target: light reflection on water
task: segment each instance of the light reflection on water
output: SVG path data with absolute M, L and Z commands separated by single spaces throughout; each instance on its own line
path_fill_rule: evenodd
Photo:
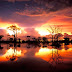
M 11 45 L 7 44 L 2 44 L 1 47 L 2 45 L 3 49 L 0 49 L 0 62 L 3 61 L 1 62 L 6 61 L 12 60 L 10 61 L 16 61 L 22 58 L 26 58 L 24 57 L 29 58 L 33 58 L 33 57 L 38 59 L 38 58 L 50 63 L 51 64 L 55 65 L 56 64 L 64 62 L 72 62 L 72 47 L 71 49 L 72 45 L 70 44 L 71 45 L 67 45 L 61 44 L 63 45 L 59 48 L 57 48 L 50 46 L 47 45 L 47 47 L 42 47 L 41 45 L 41 47 L 30 45 L 25 44 L 21 44 L 20 47 L 18 44 L 14 46 L 14 44 Z
M 35 53 L 35 56 L 39 57 L 48 62 L 54 65 L 59 63 L 68 62 L 72 62 L 72 48 L 66 49 L 68 50 L 62 49 L 60 50 L 52 48 L 53 49 L 44 48 L 40 48 L 38 52 Z

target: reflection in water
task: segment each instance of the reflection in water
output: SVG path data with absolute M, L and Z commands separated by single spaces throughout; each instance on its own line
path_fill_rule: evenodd
M 49 61 L 49 63 L 51 63 L 53 65 L 59 64 L 63 62 L 63 60 L 62 56 L 58 53 L 58 49 L 52 49 L 52 56 Z
M 5 58 L 12 60 L 10 61 L 16 60 L 20 55 L 21 57 L 21 51 L 22 50 L 18 51 L 15 49 L 10 48 L 11 49 L 7 50 L 7 52 L 2 56 L 7 57 Z
M 15 50 L 11 48 L 9 49 L 8 49 L 4 55 L 0 56 L 0 61 L 5 61 L 12 60 L 10 61 L 16 60 L 20 55 L 21 57 L 21 50 L 19 51 L 18 52 L 15 48 Z
M 41 48 L 37 47 L 37 48 L 33 46 L 32 48 L 32 46 L 29 48 L 25 47 L 28 45 L 26 44 L 22 44 L 20 45 L 21 47 L 18 46 L 18 44 L 10 45 L 7 44 L 3 49 L 2 51 L 0 51 L 0 53 L 1 53 L 2 53 L 5 49 L 5 52 L 2 54 L 1 54 L 0 55 L 0 61 L 9 61 L 7 60 L 15 61 L 19 59 L 20 56 L 20 58 L 25 57 L 32 57 L 30 56 L 34 57 L 33 56 L 37 58 L 40 58 L 50 63 L 50 64 L 54 64 L 53 65 L 68 61 L 71 61 L 72 59 L 71 60 L 72 56 L 72 47 L 71 49 L 72 45 L 65 45 L 63 44 L 60 48 L 56 48 L 51 46 L 43 47 L 39 47 Z M 4 46 L 4 45 L 5 44 L 1 45 Z M 11 46 L 13 47 L 10 47 Z
M 0 45 L 4 48 L 1 50 L 0 51 L 0 72 L 1 70 L 3 71 L 4 70 L 8 72 L 14 71 L 15 72 L 15 71 L 18 72 L 59 72 L 61 71 L 66 72 L 64 71 L 71 72 L 68 70 L 72 69 L 72 45 L 68 45 L 62 44 L 60 48 L 59 46 L 59 48 L 48 45 L 45 45 L 44 48 L 42 44 L 40 48 L 39 46 L 35 47 L 34 45 L 30 45 L 30 48 L 27 48 L 28 45 L 26 43 L 22 44 L 19 46 L 18 45 L 20 44 L 16 43 L 18 44 L 9 45 L 10 43 L 7 45 L 8 44 L 4 44 Z M 3 70 L 1 69 L 3 68 Z
M 54 65 L 56 62 L 57 64 L 58 55 L 59 57 L 58 50 L 56 49 L 52 49 L 44 48 L 40 48 L 39 52 L 36 53 L 35 56 L 40 57 L 44 60 Z
M 0 48 L 2 51 L 3 47 L 1 46 L 1 42 L 0 44 Z
M 45 48 L 40 48 L 39 51 L 35 53 L 35 56 L 41 58 L 46 61 L 53 65 L 59 64 L 65 62 L 65 61 L 69 61 L 72 60 L 72 59 L 70 59 L 72 56 L 71 55 L 72 55 L 72 48 L 67 49 L 66 51 L 65 49 L 61 49 L 62 50 L 54 49 L 53 47 L 52 49 L 46 48 L 46 47 Z M 69 60 L 70 59 L 70 60 Z
M 17 45 L 16 43 L 12 44 L 7 44 L 7 47 L 5 48 L 7 48 L 5 52 L 1 57 L 0 55 L 0 61 L 6 61 L 10 60 L 11 61 L 16 61 L 21 55 L 22 57 L 22 51 L 21 50 L 17 50 L 17 47 L 20 47 L 20 44 Z M 26 53 L 26 50 L 23 50 L 23 53 Z

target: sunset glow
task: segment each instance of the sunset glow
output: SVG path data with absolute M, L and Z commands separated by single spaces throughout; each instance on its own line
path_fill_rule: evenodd
M 9 35 L 14 35 L 14 33 L 15 32 L 16 35 L 16 32 L 15 30 L 13 33 L 13 31 L 9 30 L 7 30 L 7 33 L 9 33 Z M 17 30 L 17 34 L 18 33 L 20 33 L 21 35 L 21 30 Z
M 35 28 L 35 29 L 41 36 L 45 36 L 50 34 L 50 32 L 46 29 L 48 28 L 41 27 L 39 28 Z
M 46 61 L 49 61 L 52 56 L 52 50 L 53 52 L 53 57 L 55 53 L 56 54 L 55 57 L 57 55 L 58 57 L 57 53 L 57 49 L 52 49 L 44 48 L 40 48 L 38 53 L 37 51 L 35 54 L 36 57 L 39 57 Z M 67 56 L 67 53 L 70 53 L 72 52 L 72 48 L 71 48 L 67 50 L 63 49 L 62 50 L 58 50 L 58 54 L 61 56 L 63 57 L 61 58 L 66 57 L 68 56 L 69 58 L 69 54 Z M 65 59 L 65 61 L 66 61 L 66 60 Z
M 1 56 L 0 57 L 0 61 L 7 61 L 11 58 L 15 56 L 16 58 L 21 56 L 21 50 L 19 51 L 18 52 L 15 48 L 15 50 L 11 48 L 8 50 L 7 50 L 5 54 Z
M 17 24 L 13 25 L 12 25 L 8 27 L 7 26 L 7 31 L 9 34 L 10 35 L 14 35 L 18 33 L 21 33 L 21 30 Z
M 18 52 L 15 48 L 15 50 L 11 48 L 8 50 L 7 51 L 3 56 L 5 57 L 8 56 L 14 56 L 12 55 L 17 56 L 21 56 L 21 50 L 19 51 Z
M 40 47 L 39 52 L 35 53 L 36 58 L 37 57 L 41 57 L 43 60 L 48 61 L 49 61 L 49 60 L 52 55 L 52 49 L 45 48 L 41 48 Z M 57 49 L 53 49 L 53 51 L 57 51 Z
M 0 71 L 3 72 L 55 72 L 68 72 L 72 70 L 72 0 L 0 0 Z
M 44 31 L 40 30 L 42 31 L 38 31 L 38 32 L 41 36 L 45 36 L 51 34 L 48 32 Z

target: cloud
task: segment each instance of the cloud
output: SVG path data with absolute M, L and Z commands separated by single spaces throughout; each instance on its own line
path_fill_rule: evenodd
M 27 35 L 36 37 L 40 36 L 39 33 L 34 29 L 36 28 L 26 28 L 25 31 L 27 32 L 26 35 L 27 37 Z
M 62 7 L 64 4 L 68 3 L 64 1 L 66 1 L 66 0 L 63 0 L 62 2 L 62 0 L 58 2 L 58 0 L 30 0 L 30 3 L 29 1 L 27 2 L 16 2 L 16 4 L 8 3 L 6 3 L 2 4 L 6 6 L 2 7 L 1 11 L 0 12 L 1 12 L 0 15 L 2 20 L 6 22 L 6 21 L 12 23 L 18 23 L 18 25 L 26 27 L 34 27 L 41 26 L 43 24 L 47 23 L 47 22 L 52 20 L 53 22 L 56 18 L 58 21 L 58 18 L 60 22 L 61 21 L 65 20 L 63 21 L 70 21 L 71 23 L 71 15 L 72 17 L 71 12 L 72 7 L 69 8 L 70 5 L 65 5 L 65 7 Z M 55 6 L 54 5 L 55 3 L 62 4 L 62 6 Z M 59 10 L 53 11 L 52 10 L 57 7 L 61 7 L 62 8 L 57 9 Z M 67 0 L 69 3 L 71 2 L 69 2 L 70 0 Z M 62 18 L 66 18 L 64 19 Z M 60 20 L 62 19 L 63 19 L 63 20 Z M 65 10 L 66 9 L 68 10 Z
M 0 20 L 0 25 L 1 23 L 0 27 L 2 27 L 2 28 L 6 26 L 7 27 L 6 25 L 10 25 L 15 23 L 19 25 L 21 27 L 26 27 L 27 29 L 24 30 L 30 34 L 30 32 L 31 31 L 32 31 L 31 34 L 35 32 L 35 34 L 39 34 L 33 29 L 30 29 L 31 28 L 41 27 L 41 26 L 46 24 L 55 25 L 62 25 L 64 29 L 65 32 L 68 31 L 70 32 L 72 29 L 71 30 L 72 16 L 72 4 L 71 6 L 72 1 L 70 0 L 30 0 L 29 2 L 29 0 L 26 2 L 24 2 L 25 0 L 24 1 L 20 0 L 16 0 L 17 2 L 13 4 L 14 3 L 8 2 L 9 1 L 7 0 L 8 1 L 6 2 L 0 2 L 1 8 L 0 6 L 1 10 L 0 13 L 0 17 L 2 21 L 2 23 Z M 14 2 L 15 0 L 11 1 L 13 0 L 10 1 Z M 29 31 L 30 30 L 29 32 L 28 29 L 29 27 Z M 68 26 L 65 25 L 70 25 Z M 6 0 L 2 0 L 4 1 Z
M 18 35 L 18 39 L 19 38 L 23 40 L 27 40 L 28 39 L 27 36 L 30 36 L 31 41 L 33 37 L 39 37 L 41 35 L 34 29 L 36 28 L 28 28 L 30 27 L 26 28 L 23 30 L 22 29 L 22 33 Z M 25 34 L 25 32 L 26 32 L 26 33 Z
M 37 8 L 33 7 L 32 6 L 32 10 L 29 10 L 27 9 L 21 12 L 15 12 L 20 15 L 33 16 L 42 16 L 46 14 L 45 10 L 44 12 L 42 8 L 35 7 Z M 35 9 L 35 10 L 34 11 L 34 9 Z
M 70 7 L 72 6 L 71 3 L 72 1 L 70 0 L 34 0 L 30 3 L 32 4 L 26 4 L 23 10 L 21 11 L 15 12 L 20 15 L 33 16 L 39 16 L 46 15 L 51 12 L 55 12 L 59 10 L 61 10 L 65 8 Z
M 62 10 L 57 11 L 54 15 L 54 16 L 59 17 L 63 16 L 63 17 L 67 18 L 71 18 L 72 16 L 72 7 L 67 7 L 69 8 L 66 8 Z
M 0 29 L 0 35 L 1 35 L 5 36 L 1 39 L 3 40 L 7 40 L 7 31 L 4 29 Z
M 0 29 L 0 35 L 2 35 L 6 34 L 6 31 L 4 29 Z

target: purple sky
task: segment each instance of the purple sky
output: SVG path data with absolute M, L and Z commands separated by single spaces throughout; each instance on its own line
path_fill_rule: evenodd
M 21 28 L 22 28 L 22 32 L 20 36 L 24 36 L 28 35 L 35 36 L 40 36 L 42 32 L 42 35 L 45 35 L 43 34 L 47 35 L 50 33 L 46 31 L 48 30 L 46 29 L 50 29 L 49 26 L 49 25 L 54 26 L 61 26 L 62 30 L 62 33 L 66 33 L 71 34 L 72 28 L 72 0 L 0 0 L 0 33 L 2 34 L 6 34 L 7 36 L 7 33 L 4 29 L 9 26 L 13 24 L 13 25 L 16 24 Z

